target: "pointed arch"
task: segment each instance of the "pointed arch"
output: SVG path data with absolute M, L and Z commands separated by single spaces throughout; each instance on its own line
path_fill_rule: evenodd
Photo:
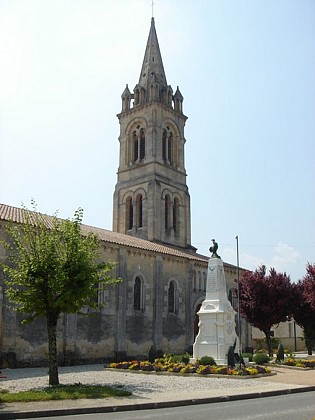
M 148 126 L 147 120 L 143 117 L 136 117 L 131 120 L 126 127 L 124 131 L 127 138 L 125 153 L 126 163 L 128 167 L 141 162 L 146 156 L 146 130 Z

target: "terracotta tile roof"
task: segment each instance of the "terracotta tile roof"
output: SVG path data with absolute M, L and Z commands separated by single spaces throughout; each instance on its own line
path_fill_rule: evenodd
M 101 228 L 89 226 L 83 224 L 82 227 L 83 234 L 90 232 L 97 234 L 102 241 L 110 244 L 114 244 L 151 252 L 193 260 L 199 262 L 207 263 L 209 257 L 204 256 L 196 253 L 170 247 L 157 243 L 124 234 L 111 231 Z M 9 221 L 22 224 L 25 219 L 25 210 L 7 205 L 3 204 L 0 204 L 0 220 Z M 51 226 L 52 216 L 42 214 L 29 211 L 30 216 L 35 218 L 39 216 L 43 217 L 48 226 Z

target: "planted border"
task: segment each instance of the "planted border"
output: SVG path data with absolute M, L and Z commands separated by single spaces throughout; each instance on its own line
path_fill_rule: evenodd
M 245 376 L 269 375 L 272 373 L 270 368 L 266 366 L 255 365 L 248 367 L 239 367 L 229 368 L 228 366 L 202 365 L 197 363 L 191 364 L 165 362 L 167 363 L 158 362 L 140 361 L 135 360 L 131 361 L 127 361 L 115 363 L 111 363 L 105 366 L 105 368 L 114 369 L 121 369 L 130 371 L 175 373 L 184 374 L 192 374 L 207 375 L 238 376 L 247 377 Z
M 288 358 L 281 362 L 279 361 L 275 361 L 275 363 L 270 363 L 270 365 L 282 367 L 286 367 L 297 368 L 304 370 L 310 370 L 315 368 L 315 359 L 310 360 L 306 359 L 300 359 Z

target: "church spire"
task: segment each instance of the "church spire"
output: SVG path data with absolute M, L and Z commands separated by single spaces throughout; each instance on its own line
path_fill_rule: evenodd
M 139 80 L 139 85 L 147 91 L 151 82 L 157 82 L 162 87 L 167 87 L 167 83 L 163 64 L 160 50 L 157 36 L 155 26 L 154 18 L 152 16 L 151 22 L 151 26 L 147 43 L 143 62 Z
M 133 90 L 133 94 L 125 89 L 122 95 L 122 112 L 129 112 L 132 108 L 153 102 L 159 102 L 179 113 L 183 114 L 183 110 L 182 106 L 183 102 L 183 98 L 178 90 L 176 98 L 173 93 L 173 89 L 167 82 L 162 59 L 155 27 L 155 22 L 152 16 L 150 30 L 147 42 L 139 80 Z M 132 99 L 134 103 L 130 103 Z

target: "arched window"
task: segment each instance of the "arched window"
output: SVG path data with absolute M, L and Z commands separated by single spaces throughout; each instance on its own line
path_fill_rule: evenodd
M 142 127 L 141 129 L 139 124 L 136 129 L 136 130 L 133 131 L 132 136 L 133 157 L 133 162 L 138 162 L 142 161 L 145 157 L 145 132 L 143 128 Z
M 142 278 L 138 276 L 135 278 L 133 294 L 134 300 L 134 304 L 133 306 L 134 310 L 143 312 L 145 308 L 145 303 L 144 305 L 145 299 L 145 291 L 144 282 Z
M 133 228 L 133 209 L 132 198 L 130 197 L 127 198 L 126 207 L 126 212 L 127 226 L 127 230 L 129 230 Z
M 166 129 L 163 130 L 162 139 L 162 157 L 165 162 L 167 158 L 166 148 L 167 146 L 167 133 Z
M 165 197 L 165 230 L 168 230 L 170 225 L 170 216 L 169 212 L 170 204 L 170 198 L 167 194 Z
M 138 193 L 136 202 L 137 218 L 137 227 L 140 228 L 143 226 L 143 204 L 142 195 Z
M 136 161 L 138 160 L 138 139 L 136 131 L 134 131 L 133 134 L 133 160 Z
M 178 198 L 176 198 L 174 199 L 173 208 L 173 227 L 175 235 L 177 232 L 178 234 L 179 229 L 178 228 L 178 221 L 179 203 Z
M 145 135 L 144 130 L 142 127 L 140 130 L 140 161 L 142 161 L 145 157 Z
M 169 283 L 168 294 L 168 312 L 171 313 L 176 313 L 176 285 L 174 281 L 172 281 Z
M 168 128 L 163 130 L 162 139 L 162 157 L 165 163 L 171 164 L 173 161 L 173 134 L 169 127 L 166 127 Z
M 173 139 L 173 133 L 171 132 L 169 133 L 168 142 L 168 160 L 171 164 L 172 162 L 172 155 Z

